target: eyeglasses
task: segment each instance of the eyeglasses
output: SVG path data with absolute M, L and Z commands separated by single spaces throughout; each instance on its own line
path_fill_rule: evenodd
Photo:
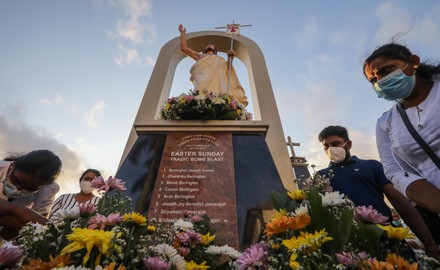
M 39 179 L 37 178 L 32 177 L 30 174 L 19 171 L 18 171 L 14 168 L 7 177 L 7 179 L 13 183 L 19 190 L 22 189 L 33 192 L 39 191 L 42 187 L 43 186 L 39 183 Z

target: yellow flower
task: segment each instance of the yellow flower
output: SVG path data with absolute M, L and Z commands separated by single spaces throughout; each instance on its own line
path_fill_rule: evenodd
M 186 262 L 186 269 L 189 270 L 204 270 L 209 268 L 210 267 L 206 265 L 206 261 L 205 261 L 200 264 L 195 263 L 197 262 L 191 261 L 190 262 Z
M 123 220 L 126 222 L 132 222 L 138 225 L 146 225 L 147 218 L 144 216 L 140 214 L 135 212 L 131 212 L 131 213 L 123 215 Z
M 300 232 L 300 235 L 297 237 L 292 237 L 291 239 L 283 240 L 282 242 L 285 247 L 290 251 L 296 252 L 299 251 L 315 251 L 324 243 L 334 239 L 331 237 L 327 237 L 328 233 L 323 228 L 321 231 L 317 231 L 313 234 L 306 232 Z
M 308 225 L 310 224 L 310 216 L 308 215 L 300 215 L 302 216 L 293 217 L 283 216 L 279 216 L 273 219 L 265 225 L 265 229 L 267 237 L 269 238 L 274 235 L 280 233 L 282 233 L 288 230 L 295 230 L 304 228 Z
M 166 106 L 166 110 L 169 110 L 171 107 L 171 103 L 167 103 Z
M 408 238 L 412 238 L 412 236 L 410 233 L 409 227 L 404 228 L 402 227 L 396 227 L 389 225 L 384 226 L 378 224 L 378 226 L 382 229 L 387 232 L 387 237 L 391 239 L 403 240 L 404 239 Z
M 201 236 L 202 240 L 201 241 L 202 245 L 207 246 L 213 241 L 214 241 L 216 237 L 217 236 L 213 235 L 211 237 L 210 232 L 206 233 L 208 234 L 202 235 Z
M 98 265 L 101 258 L 101 255 L 106 253 L 110 247 L 110 243 L 114 235 L 113 231 L 95 230 L 84 228 L 73 228 L 71 233 L 65 237 L 69 240 L 73 242 L 66 246 L 65 246 L 61 252 L 61 254 L 73 253 L 74 252 L 83 249 L 87 249 L 87 253 L 83 258 L 83 265 L 85 265 L 89 259 L 93 247 L 97 247 L 100 252 L 96 260 Z
M 155 232 L 156 230 L 156 226 L 150 225 L 147 226 L 147 231 L 150 232 Z
M 306 193 L 302 190 L 291 190 L 293 191 L 288 191 L 287 193 L 289 197 L 298 202 L 302 202 L 305 198 L 306 197 Z
M 300 266 L 299 262 L 296 261 L 297 257 L 297 254 L 296 253 L 292 253 L 290 258 L 289 265 L 291 269 L 298 269 Z

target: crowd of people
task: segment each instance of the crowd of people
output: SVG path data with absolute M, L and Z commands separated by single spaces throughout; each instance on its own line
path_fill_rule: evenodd
M 352 142 L 345 127 L 335 125 L 325 127 L 319 134 L 318 138 L 330 160 L 329 166 L 317 172 L 318 175 L 328 175 L 331 170 L 332 176 L 330 180 L 332 188 L 345 194 L 357 205 L 371 206 L 387 218 L 387 222 L 392 222 L 392 212 L 385 200 L 385 196 L 394 208 L 424 245 L 426 254 L 440 260 L 440 158 L 440 119 L 437 114 L 440 110 L 440 64 L 434 65 L 423 62 L 405 46 L 393 42 L 377 48 L 364 62 L 363 72 L 378 96 L 386 100 L 395 101 L 395 105 L 377 119 L 376 139 L 380 160 L 363 160 L 350 153 Z M 60 189 L 55 181 L 61 170 L 62 163 L 59 157 L 49 150 L 35 150 L 24 155 L 6 158 L 0 162 L 0 216 L 1 236 L 6 239 L 16 236 L 20 228 L 29 222 L 47 223 L 49 219 L 58 219 L 62 210 L 75 210 L 84 202 L 98 203 L 99 199 L 93 192 L 92 179 L 101 175 L 98 170 L 90 169 L 83 172 L 79 179 L 80 192 L 76 193 L 64 194 L 55 199 Z M 178 28 L 181 34 L 181 48 L 184 53 L 194 59 L 198 64 L 218 54 L 214 45 L 208 45 L 203 52 L 199 53 L 187 47 L 185 29 L 181 24 Z M 207 74 L 208 67 L 195 67 L 192 76 L 195 88 L 204 89 L 214 83 Z M 216 57 L 222 70 L 210 71 L 211 75 L 219 72 L 223 81 L 216 82 L 218 89 L 223 89 L 225 75 L 235 54 L 234 50 L 228 50 L 228 61 Z M 246 98 L 241 90 L 231 92 L 244 104 L 248 104 Z

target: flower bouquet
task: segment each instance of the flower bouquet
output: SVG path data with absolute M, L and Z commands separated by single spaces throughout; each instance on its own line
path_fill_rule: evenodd
M 215 93 L 210 93 L 206 91 L 194 91 L 190 90 L 188 94 L 182 94 L 176 97 L 169 98 L 161 107 L 159 119 L 168 120 L 252 120 L 252 114 L 246 111 L 243 106 L 233 97 L 227 94 Z
M 5 245 L 0 245 L 0 269 L 79 269 L 83 270 L 94 269 L 121 270 L 126 269 L 171 270 L 196 269 L 229 269 L 241 254 L 230 246 L 215 246 L 215 232 L 209 227 L 210 221 L 207 216 L 186 216 L 169 226 L 159 226 L 142 215 L 131 210 L 131 200 L 124 192 L 126 184 L 119 179 L 110 177 L 107 181 L 99 177 L 92 180 L 92 185 L 97 188 L 102 197 L 97 206 L 88 203 L 80 204 L 79 215 L 73 212 L 66 213 L 61 220 L 51 221 L 44 225 L 33 223 L 29 223 L 21 229 L 18 240 L 19 246 Z
M 300 190 L 281 192 L 272 192 L 271 194 L 277 213 L 264 227 L 264 233 L 262 241 L 249 247 L 236 262 L 243 269 L 387 269 L 439 269 L 439 263 L 423 254 L 414 254 L 404 239 L 412 237 L 408 228 L 399 227 L 383 224 L 387 219 L 371 207 L 354 207 L 353 203 L 342 194 L 338 192 L 333 192 L 328 177 L 315 176 L 314 178 L 299 180 Z

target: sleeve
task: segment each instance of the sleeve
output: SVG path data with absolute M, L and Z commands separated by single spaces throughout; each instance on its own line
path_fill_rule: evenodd
M 409 185 L 416 180 L 425 178 L 419 174 L 410 166 L 400 158 L 397 154 L 393 153 L 391 139 L 387 130 L 385 123 L 385 117 L 383 116 L 378 119 L 376 127 L 376 142 L 379 155 L 386 176 L 394 185 L 396 189 L 406 196 L 406 190 Z
M 53 183 L 51 184 L 46 186 L 41 189 L 36 195 L 36 196 L 32 209 L 37 212 L 44 216 L 47 216 L 50 212 L 53 203 L 55 199 L 56 194 L 58 193 L 60 189 L 57 183 Z
M 53 204 L 50 211 L 49 219 L 58 211 L 62 208 L 63 204 L 63 199 L 64 201 L 65 194 L 63 194 L 58 197 Z

